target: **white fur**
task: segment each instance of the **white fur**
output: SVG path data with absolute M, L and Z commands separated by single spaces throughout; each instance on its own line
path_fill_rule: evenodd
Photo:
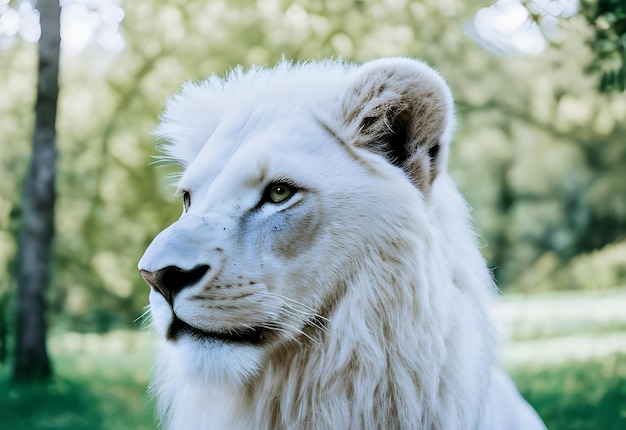
M 425 64 L 409 59 L 383 59 L 359 67 L 333 62 L 293 65 L 283 62 L 273 69 L 236 70 L 224 79 L 213 77 L 204 83 L 186 86 L 168 104 L 157 134 L 164 142 L 165 157 L 186 167 L 178 188 L 191 192 L 190 210 L 155 239 L 139 263 L 140 269 L 152 272 L 171 265 L 188 270 L 205 263 L 212 268 L 198 283 L 183 289 L 176 297 L 173 308 L 153 289 L 150 298 L 155 330 L 165 337 L 174 313 L 183 321 L 202 330 L 217 331 L 246 326 L 278 328 L 272 341 L 256 346 L 184 338 L 163 342 L 158 358 L 154 385 L 164 426 L 169 429 L 482 429 L 544 428 L 539 419 L 493 362 L 492 331 L 487 312 L 495 287 L 476 245 L 465 202 L 444 170 L 453 126 L 452 98 L 444 81 Z M 404 164 L 393 165 L 384 153 L 370 149 L 368 139 L 379 139 L 396 125 L 391 118 L 367 131 L 371 112 L 398 112 L 399 100 L 424 121 L 413 128 L 419 140 Z M 269 182 L 294 181 L 300 191 L 282 204 L 258 204 Z M 431 151 L 424 141 L 441 145 L 439 152 Z

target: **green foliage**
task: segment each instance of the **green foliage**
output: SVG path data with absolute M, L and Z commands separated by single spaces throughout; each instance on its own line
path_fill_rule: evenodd
M 513 370 L 513 376 L 522 394 L 537 410 L 550 430 L 577 430 L 588 429 L 619 430 L 626 427 L 626 354 L 614 354 L 604 358 L 587 362 L 570 362 L 563 365 L 540 368 L 534 367 Z
M 150 156 L 157 154 L 151 134 L 166 99 L 188 79 L 202 79 L 212 73 L 220 74 L 237 65 L 273 64 L 283 57 L 295 60 L 336 56 L 359 61 L 390 55 L 422 57 L 442 71 L 457 100 L 458 128 L 452 150 L 451 170 L 474 209 L 474 216 L 485 239 L 484 254 L 494 267 L 501 289 L 515 291 L 612 288 L 623 282 L 622 260 L 608 251 L 626 240 L 625 168 L 626 102 L 622 94 L 598 95 L 595 78 L 585 73 L 596 57 L 589 44 L 595 31 L 582 16 L 571 18 L 563 42 L 537 57 L 495 59 L 465 35 L 463 27 L 485 2 L 453 0 L 310 1 L 264 0 L 255 1 L 153 1 L 123 2 L 125 50 L 113 57 L 93 47 L 79 54 L 64 53 L 58 123 L 60 156 L 58 164 L 55 257 L 50 302 L 50 320 L 53 327 L 88 332 L 131 326 L 146 304 L 148 289 L 136 270 L 136 263 L 152 238 L 179 215 L 180 203 L 172 199 L 173 188 L 165 185 L 172 169 L 150 167 Z M 30 151 L 36 66 L 34 45 L 19 42 L 0 52 L 0 79 L 6 83 L 0 106 L 0 298 L 10 323 L 15 271 L 16 234 L 20 217 L 20 191 Z M 603 270 L 602 282 L 596 282 L 595 271 Z
M 584 17 L 588 24 L 586 31 L 589 35 L 584 42 L 593 50 L 593 59 L 588 66 L 587 71 L 591 74 L 598 77 L 598 87 L 601 92 L 626 91 L 626 3 L 622 0 L 580 0 L 578 15 Z M 520 0 L 530 13 L 530 19 L 540 28 L 548 40 L 558 43 L 558 29 L 550 25 L 544 25 L 545 18 L 552 23 L 558 23 L 565 28 L 569 27 L 567 21 L 570 17 L 570 12 L 565 13 L 565 16 L 553 14 L 567 5 L 568 0 L 548 0 L 544 1 L 528 0 Z M 556 4 L 556 8 L 552 7 L 551 3 Z
M 546 252 L 535 263 L 532 270 L 521 275 L 517 284 L 520 289 L 526 291 L 540 291 L 561 289 L 576 290 L 607 290 L 619 285 L 626 285 L 626 242 L 612 243 L 598 250 L 578 255 L 574 257 L 564 265 L 555 252 Z
M 538 411 L 550 430 L 590 429 L 620 429 L 626 427 L 626 317 L 623 311 L 626 302 L 626 288 L 608 291 L 582 292 L 552 292 L 529 295 L 523 294 L 505 296 L 497 303 L 495 315 L 498 328 L 506 333 L 507 342 L 502 344 L 501 359 L 510 372 L 523 395 Z
M 136 334 L 124 332 L 117 332 L 104 336 L 85 336 L 67 335 L 53 336 L 50 341 L 55 365 L 55 378 L 49 383 L 14 384 L 9 382 L 8 367 L 0 367 L 0 408 L 3 412 L 1 428 L 13 430 L 91 429 L 96 430 L 116 430 L 120 429 L 153 430 L 156 426 L 152 401 L 146 391 L 150 368 L 145 364 L 152 361 L 151 353 L 152 349 L 147 341 L 147 333 Z
M 589 42 L 596 54 L 596 58 L 589 69 L 600 74 L 600 90 L 606 92 L 615 90 L 620 91 L 626 91 L 626 3 L 622 0 L 583 0 L 581 4 L 581 11 L 588 21 L 595 34 Z

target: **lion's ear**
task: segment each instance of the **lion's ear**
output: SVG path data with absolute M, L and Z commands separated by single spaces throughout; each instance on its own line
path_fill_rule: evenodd
M 448 148 L 454 121 L 452 95 L 447 85 L 438 73 L 422 62 L 404 58 L 392 58 L 372 61 L 361 66 L 356 70 L 346 92 L 342 97 L 341 114 L 349 131 L 350 139 L 355 146 L 368 148 L 387 157 L 390 162 L 404 170 L 418 188 L 427 194 L 436 176 L 446 167 Z

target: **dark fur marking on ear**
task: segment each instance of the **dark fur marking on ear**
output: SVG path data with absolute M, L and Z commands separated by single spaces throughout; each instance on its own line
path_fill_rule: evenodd
M 437 141 L 434 145 L 429 148 L 428 152 L 429 158 L 431 159 L 431 163 L 432 162 L 437 159 L 440 149 L 440 143 L 438 142 Z
M 399 167 L 403 167 L 410 156 L 410 152 L 407 146 L 408 142 L 407 117 L 407 112 L 396 113 L 394 112 L 390 112 L 390 116 L 392 116 L 389 121 L 391 128 L 386 140 L 386 146 L 388 149 L 388 159 L 395 165 Z

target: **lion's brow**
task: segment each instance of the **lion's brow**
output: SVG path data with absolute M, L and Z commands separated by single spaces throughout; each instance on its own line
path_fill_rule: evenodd
M 332 127 L 325 121 L 317 115 L 313 115 L 315 121 L 325 130 L 339 143 L 343 146 L 345 147 L 349 147 L 349 145 L 345 140 L 345 139 L 340 136 L 333 127 Z
M 352 145 L 344 138 L 331 126 L 324 120 L 317 115 L 313 115 L 314 120 L 328 133 L 331 135 L 336 142 L 340 144 L 350 156 L 353 160 L 361 165 L 371 173 L 373 174 L 377 174 L 377 171 L 358 154 L 355 150 L 353 145 Z

